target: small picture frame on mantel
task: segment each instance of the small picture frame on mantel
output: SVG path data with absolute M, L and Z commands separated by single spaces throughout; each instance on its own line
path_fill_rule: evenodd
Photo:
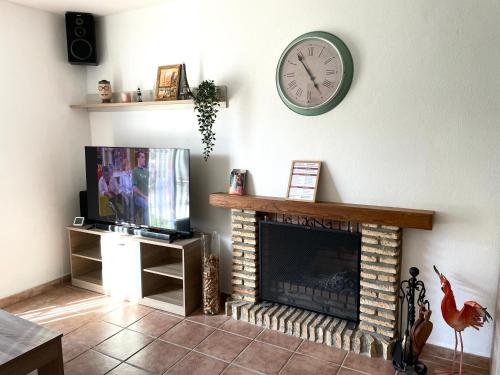
M 321 161 L 310 161 L 296 160 L 292 162 L 286 198 L 288 200 L 300 201 L 315 202 L 321 167 Z

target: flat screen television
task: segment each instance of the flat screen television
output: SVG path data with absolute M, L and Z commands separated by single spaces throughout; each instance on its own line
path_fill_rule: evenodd
M 86 146 L 85 151 L 87 191 L 88 221 L 96 223 L 123 224 L 156 230 L 162 232 L 169 232 L 190 233 L 190 156 L 189 149 L 162 148 L 116 147 L 94 147 Z

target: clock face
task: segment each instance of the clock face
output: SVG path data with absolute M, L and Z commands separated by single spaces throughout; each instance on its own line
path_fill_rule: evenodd
M 347 47 L 340 39 L 333 35 L 325 32 L 312 32 L 303 35 L 294 40 L 285 50 L 279 60 L 276 79 L 279 95 L 287 106 L 294 111 L 303 115 L 316 115 L 324 113 L 333 108 L 345 97 L 352 81 L 353 69 L 352 58 Z
M 330 100 L 337 92 L 340 86 L 343 75 L 343 68 L 341 56 L 335 46 L 325 40 L 311 38 L 303 40 L 290 48 L 285 55 L 281 67 L 279 80 L 285 95 L 291 103 L 302 107 L 309 108 L 318 106 Z

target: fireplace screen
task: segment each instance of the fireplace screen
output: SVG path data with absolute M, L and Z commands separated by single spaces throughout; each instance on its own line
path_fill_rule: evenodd
M 263 300 L 294 306 L 356 322 L 359 318 L 360 258 L 361 234 L 320 228 L 312 228 L 303 226 L 265 221 L 260 221 L 260 293 Z

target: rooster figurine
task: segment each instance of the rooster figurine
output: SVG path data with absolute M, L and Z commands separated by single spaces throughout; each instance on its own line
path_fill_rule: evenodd
M 444 293 L 441 305 L 441 309 L 443 317 L 447 324 L 455 330 L 455 349 L 453 359 L 454 364 L 458 343 L 457 333 L 460 338 L 461 351 L 460 360 L 459 374 L 462 373 L 463 347 L 462 335 L 461 334 L 464 329 L 468 327 L 471 327 L 477 330 L 486 322 L 492 318 L 485 308 L 473 300 L 465 302 L 463 308 L 460 310 L 457 309 L 454 295 L 449 282 L 444 275 L 439 272 L 437 268 L 433 266 L 435 271 L 440 278 L 441 288 Z

